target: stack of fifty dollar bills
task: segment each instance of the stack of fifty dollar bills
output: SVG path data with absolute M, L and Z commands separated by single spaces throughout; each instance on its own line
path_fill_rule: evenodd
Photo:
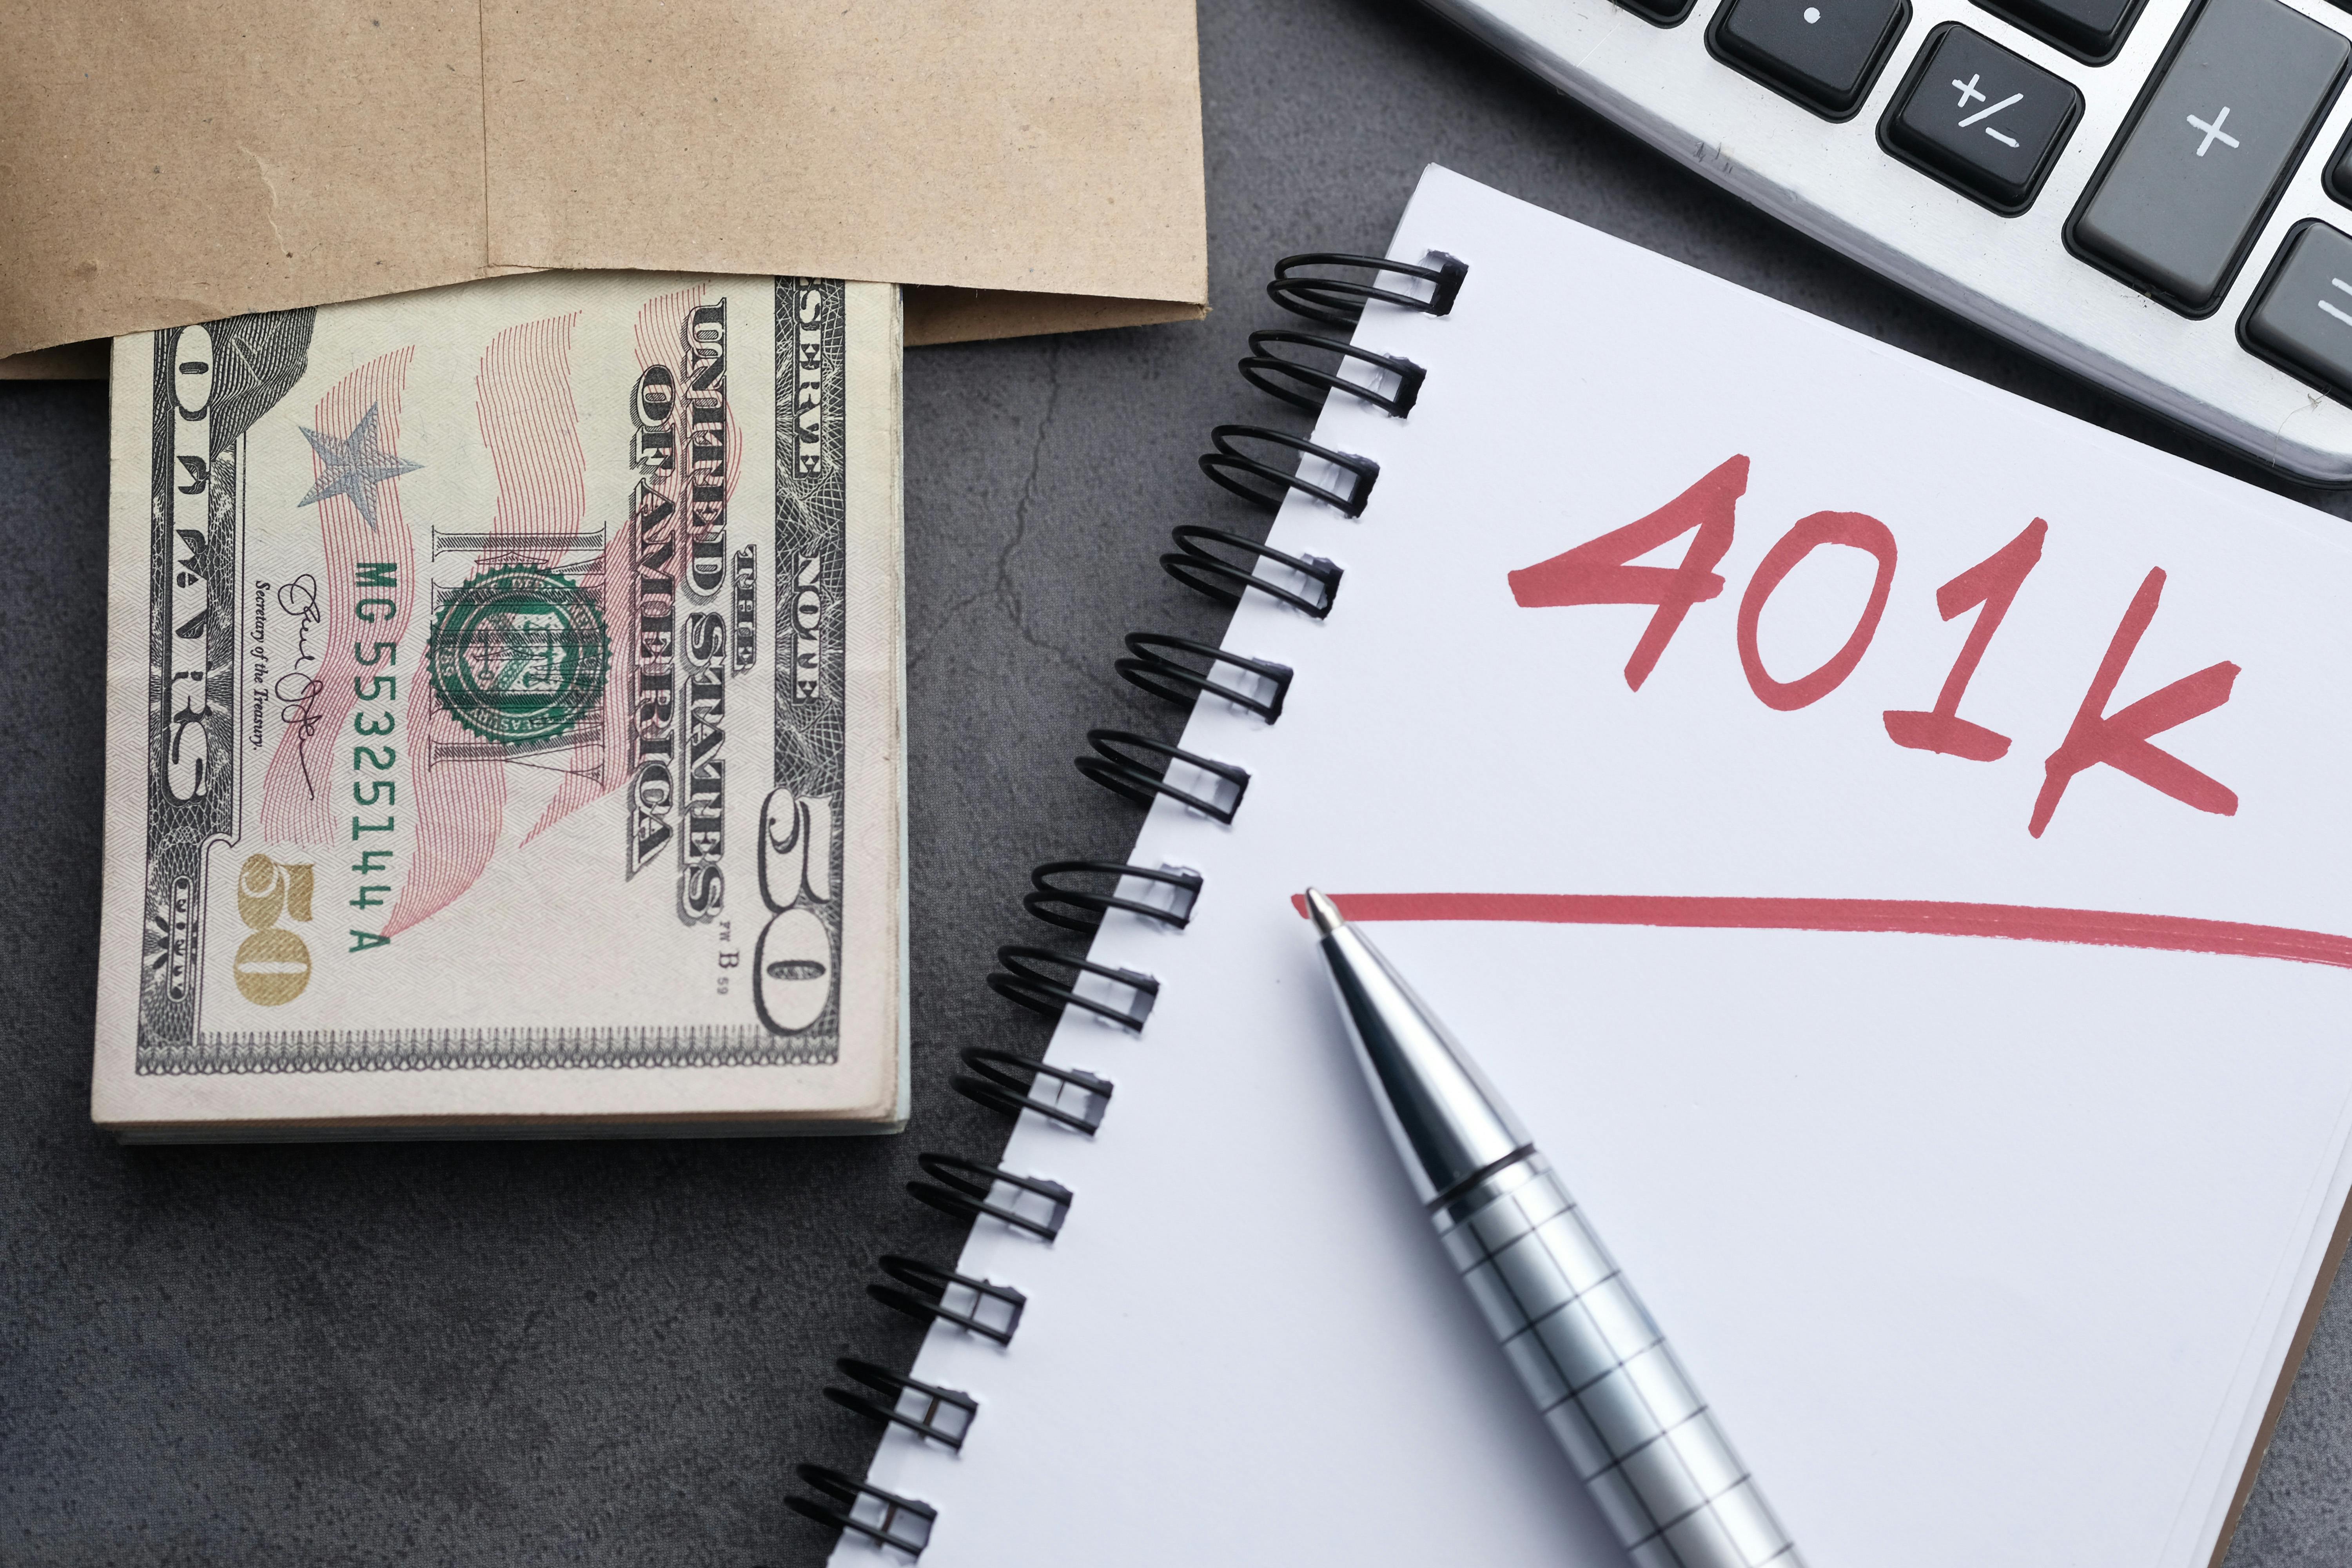
M 117 1135 L 139 1140 L 894 1131 L 908 1100 L 898 303 L 892 287 L 803 279 L 547 272 L 346 305 L 240 318 L 120 339 L 113 352 L 106 870 L 92 1114 Z

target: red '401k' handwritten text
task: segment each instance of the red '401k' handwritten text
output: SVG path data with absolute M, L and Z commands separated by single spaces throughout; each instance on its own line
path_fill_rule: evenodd
M 1885 523 L 1862 513 L 1822 511 L 1801 519 L 1766 552 L 1741 598 L 1737 647 L 1746 679 L 1760 701 L 1779 711 L 1801 710 L 1829 695 L 1851 675 L 1868 649 L 1887 604 L 1897 563 L 1897 542 Z M 1507 576 L 1513 595 L 1521 607 L 1645 604 L 1655 607 L 1624 668 L 1627 685 L 1638 691 L 1693 607 L 1720 596 L 1727 583 L 1715 570 L 1733 543 L 1736 507 L 1746 488 L 1750 461 L 1735 455 L 1660 510 Z M 2240 667 L 2225 660 L 2182 678 L 2111 714 L 2105 708 L 2158 609 L 2166 575 L 2151 568 L 2129 604 L 2066 734 L 2044 761 L 2045 778 L 2030 816 L 2028 833 L 2041 837 L 2074 776 L 2103 763 L 2183 804 L 2224 816 L 2235 815 L 2239 797 L 2221 783 L 2152 743 L 2151 737 L 2227 703 Z M 2038 517 L 2000 550 L 1941 586 L 1937 607 L 1947 621 L 1974 608 L 1978 616 L 1930 710 L 1888 710 L 1883 717 L 1887 735 L 1897 745 L 1977 762 L 1995 762 L 2008 753 L 2011 738 L 1958 715 L 1969 681 L 2042 551 L 2048 524 Z M 1875 573 L 1870 595 L 1843 646 L 1814 670 L 1784 682 L 1766 671 L 1757 644 L 1762 611 L 1782 582 L 1812 551 L 1828 546 L 1859 549 L 1874 558 Z M 1630 563 L 1686 533 L 1694 536 L 1678 566 L 1640 566 Z

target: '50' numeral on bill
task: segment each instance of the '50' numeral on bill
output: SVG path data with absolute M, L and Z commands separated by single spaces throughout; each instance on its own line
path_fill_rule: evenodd
M 800 797 L 788 786 L 778 785 L 763 805 L 760 862 L 761 892 L 772 915 L 760 934 L 754 952 L 754 1002 L 762 1023 L 772 1031 L 787 1034 L 806 1030 L 823 1016 L 832 996 L 835 957 L 834 933 L 811 907 L 834 899 L 835 806 L 831 798 Z

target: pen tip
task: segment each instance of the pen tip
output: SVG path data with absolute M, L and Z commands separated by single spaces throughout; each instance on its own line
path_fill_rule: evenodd
M 1344 924 L 1344 920 L 1334 902 L 1327 895 L 1310 887 L 1304 895 L 1310 914 L 1320 934 L 1328 934 Z

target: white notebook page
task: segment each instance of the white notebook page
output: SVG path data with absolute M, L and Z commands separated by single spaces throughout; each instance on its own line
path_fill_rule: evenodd
M 1346 566 L 1333 614 L 1320 623 L 1251 595 L 1225 646 L 1297 671 L 1278 724 L 1203 703 L 1182 744 L 1251 771 L 1233 826 L 1160 803 L 1129 859 L 1196 868 L 1206 880 L 1190 931 L 1112 916 L 1091 956 L 1160 977 L 1160 1001 L 1139 1038 L 1073 1014 L 1050 1054 L 1118 1084 L 1097 1139 L 1024 1118 L 1003 1162 L 1075 1189 L 1067 1226 L 1051 1247 L 983 1221 L 958 1265 L 1029 1296 L 1011 1347 L 935 1328 L 915 1375 L 977 1394 L 982 1411 L 961 1455 L 891 1432 L 871 1479 L 940 1509 L 926 1565 L 1298 1563 L 1617 1564 L 1622 1559 L 1444 1259 L 1371 1112 L 1293 894 L 1539 894 L 1525 910 L 1592 917 L 1575 896 L 1624 896 L 1626 918 L 1738 918 L 1757 930 L 1540 921 L 1374 920 L 1365 928 L 1471 1049 L 1586 1206 L 1813 1568 L 2202 1564 L 2212 1551 L 2346 1195 L 2352 1089 L 2351 928 L 2352 552 L 2335 521 L 1985 387 L 1433 168 L 1412 200 L 1391 255 L 1455 254 L 1470 270 L 1449 318 L 1374 307 L 1356 340 L 1427 367 L 1420 405 L 1402 422 L 1334 396 L 1316 438 L 1382 465 L 1361 519 L 1294 497 L 1271 542 Z M 1748 459 L 1717 598 L 1691 605 L 1637 691 L 1624 674 L 1651 605 L 1521 605 L 1509 575 L 1651 514 L 1736 456 Z M 2239 668 L 2226 701 L 2146 739 L 2175 762 L 2074 773 L 2038 837 L 2028 827 L 2057 751 L 2152 567 L 2161 598 L 2095 721 L 2223 662 Z M 1967 687 L 1958 715 L 2012 742 L 1995 762 L 1895 745 L 1882 714 L 1931 710 L 1980 612 L 1938 615 L 1937 591 L 2040 520 L 2047 535 Z M 1849 675 L 1808 703 L 1787 689 L 1849 641 L 1881 567 L 1862 547 L 1815 549 L 1763 597 L 1746 672 L 1740 606 L 1776 542 L 1817 512 L 1864 513 L 1894 542 L 1885 610 Z M 1780 926 L 1969 918 L 2015 935 L 2085 930 L 2102 943 Z M 2017 911 L 2099 911 L 2265 927 L 2259 932 Z M 1645 559 L 1672 568 L 1693 545 L 1685 532 Z M 1836 901 L 1696 907 L 1675 898 Z

